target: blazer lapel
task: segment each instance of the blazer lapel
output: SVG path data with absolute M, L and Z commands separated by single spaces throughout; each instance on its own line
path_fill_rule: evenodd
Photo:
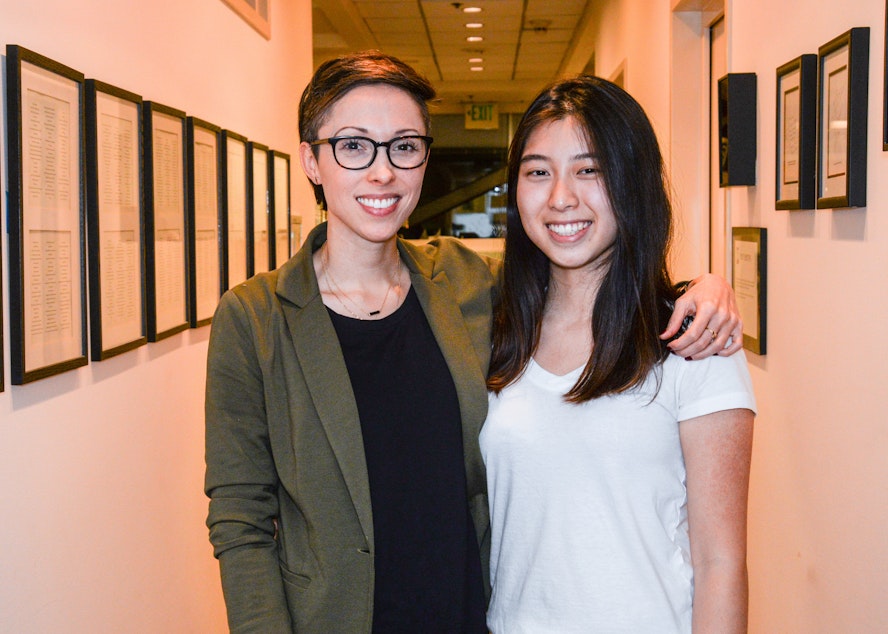
M 466 472 L 470 488 L 469 496 L 485 492 L 484 465 L 478 447 L 480 430 L 486 416 L 488 401 L 484 371 L 475 353 L 475 349 L 456 299 L 458 295 L 453 289 L 446 273 L 442 270 L 434 271 L 433 262 L 414 250 L 402 247 L 402 253 L 411 268 L 411 281 L 453 378 L 459 400 Z M 474 490 L 472 483 L 477 483 L 478 491 Z
M 305 245 L 291 262 L 293 266 L 280 275 L 277 292 L 285 301 L 281 304 L 296 354 L 303 371 L 302 376 L 309 389 L 318 415 L 337 460 L 363 530 L 370 544 L 373 545 L 373 526 L 367 469 L 359 417 L 354 395 L 337 336 L 321 299 L 310 255 L 326 240 L 326 226 L 321 224 L 309 235 Z

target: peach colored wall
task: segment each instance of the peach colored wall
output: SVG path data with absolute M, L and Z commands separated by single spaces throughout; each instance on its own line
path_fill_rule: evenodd
M 9 385 L 9 324 L 4 317 L 6 388 L 0 399 L 0 632 L 227 632 L 217 565 L 212 556 L 205 525 L 206 499 L 203 495 L 203 386 L 208 328 L 192 330 L 100 363 L 24 386 Z M 305 214 L 305 223 L 313 223 L 313 208 L 301 209 L 297 203 L 313 200 L 296 161 L 298 97 L 311 72 L 311 12 L 309 0 L 272 0 L 272 40 L 264 40 L 220 0 L 28 0 L 0 0 L 0 45 L 19 44 L 97 78 L 233 130 L 292 156 L 292 212 Z M 8 315 L 8 267 L 4 260 L 2 285 L 4 316 Z M 6 255 L 6 199 L 3 195 L 2 251 Z M 2 155 L 4 190 L 7 182 L 5 149 Z M 0 138 L 5 148 L 5 125 Z
M 883 335 L 888 298 L 884 271 L 888 270 L 888 152 L 882 152 L 885 21 L 885 0 L 727 0 L 729 72 L 756 72 L 758 79 L 757 186 L 723 190 L 735 226 L 759 226 L 768 228 L 768 355 L 747 354 L 759 404 L 753 461 L 749 519 L 750 630 L 753 634 L 872 633 L 888 631 L 888 538 L 888 421 L 884 396 L 888 375 L 888 340 Z M 868 206 L 858 209 L 786 212 L 774 209 L 776 68 L 801 54 L 817 52 L 818 47 L 852 27 L 870 26 L 868 136 Z M 695 126 L 709 111 L 698 90 L 687 83 L 687 66 L 705 73 L 705 50 L 694 48 L 693 37 L 706 26 L 689 15 L 673 18 L 662 6 L 708 7 L 712 0 L 606 0 L 598 9 L 601 33 L 596 50 L 596 68 L 604 76 L 625 59 L 627 87 L 652 114 L 668 156 L 682 161 L 670 166 L 679 187 L 679 210 L 697 215 L 684 218 L 686 241 L 700 241 L 700 214 L 708 213 L 706 183 L 688 167 L 706 146 Z M 627 35 L 636 25 L 622 21 L 648 7 L 651 21 L 638 32 L 672 32 L 671 42 Z M 682 244 L 684 273 L 692 272 L 705 244 Z M 637 68 L 658 69 L 639 79 Z M 663 60 L 671 57 L 673 67 L 663 72 Z M 660 119 L 672 100 L 669 121 Z

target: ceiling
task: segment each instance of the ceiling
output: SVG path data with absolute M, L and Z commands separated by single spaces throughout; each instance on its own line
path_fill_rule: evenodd
M 579 73 L 586 68 L 592 55 L 592 33 L 591 6 L 594 0 L 470 0 L 464 3 L 445 0 L 313 0 L 313 45 L 315 65 L 344 53 L 374 48 L 401 58 L 431 80 L 439 94 L 440 102 L 435 113 L 462 113 L 468 103 L 497 103 L 500 112 L 522 112 L 539 89 L 557 77 Z M 467 41 L 468 36 L 482 36 L 484 41 L 474 43 Z M 476 14 L 463 12 L 469 7 L 481 8 Z M 468 23 L 479 23 L 484 26 L 469 28 Z M 470 58 L 481 58 L 482 62 L 470 62 Z M 472 67 L 484 68 L 473 72 Z

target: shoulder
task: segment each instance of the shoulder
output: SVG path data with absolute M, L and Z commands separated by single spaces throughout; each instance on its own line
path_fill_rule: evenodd
M 687 361 L 672 354 L 664 363 L 664 383 L 674 386 L 681 412 L 680 420 L 725 409 L 738 408 L 746 408 L 755 411 L 756 407 L 753 387 L 745 356 L 742 350 L 728 357 L 714 356 L 698 361 Z
M 498 278 L 502 260 L 482 255 L 465 245 L 463 241 L 450 237 L 438 237 L 427 241 L 401 241 L 402 247 L 416 262 L 420 270 L 426 270 L 430 278 L 443 272 L 454 281 L 462 279 L 474 279 L 479 282 L 486 281 L 492 283 Z

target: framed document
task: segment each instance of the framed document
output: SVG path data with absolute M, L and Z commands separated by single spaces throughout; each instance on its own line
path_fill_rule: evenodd
M 248 275 L 271 270 L 271 256 L 269 239 L 271 218 L 269 212 L 268 196 L 269 192 L 268 155 L 268 147 L 251 141 L 247 147 L 248 165 L 247 173 L 251 175 L 248 181 L 248 226 L 253 227 L 249 240 L 248 252 L 252 250 L 253 258 Z
M 290 210 L 290 155 L 272 149 L 269 153 L 270 208 L 269 213 L 272 224 L 270 230 L 274 237 L 274 245 L 272 267 L 278 267 L 285 263 L 291 255 L 292 245 L 297 244 L 301 241 L 301 236 L 293 236 L 291 231 Z
M 130 350 L 147 342 L 146 333 L 144 247 L 141 183 L 142 100 L 140 96 L 96 80 L 87 79 L 85 92 L 86 144 L 87 233 L 90 255 L 88 259 L 91 357 L 95 361 L 100 361 Z
M 866 206 L 866 168 L 869 28 L 854 28 L 819 48 L 819 106 L 818 198 L 817 208 L 835 208 Z
M 776 183 L 776 209 L 815 209 L 816 174 L 817 55 L 805 54 L 777 68 Z
M 145 204 L 147 332 L 148 341 L 154 342 L 186 329 L 189 325 L 187 306 L 186 275 L 187 248 L 186 227 L 185 112 L 152 102 L 144 102 L 143 108 L 144 151 L 143 186 Z
M 187 117 L 186 122 L 186 140 L 187 190 L 188 210 L 187 215 L 189 320 L 193 328 L 210 324 L 223 288 L 221 220 L 219 163 L 220 127 L 193 117 Z
M 762 355 L 766 354 L 767 244 L 767 229 L 751 227 L 734 227 L 732 231 L 733 239 L 733 278 L 732 282 L 741 318 L 743 322 L 743 346 L 752 352 Z
M 246 280 L 248 276 L 248 267 L 252 261 L 252 253 L 248 251 L 247 194 L 247 138 L 228 130 L 223 130 L 221 134 L 221 168 L 222 216 L 224 220 L 222 236 L 223 252 L 223 288 L 228 289 Z
M 84 197 L 83 182 L 83 95 L 84 75 L 21 46 L 7 46 L 7 59 L 8 201 L 11 379 L 13 385 L 19 385 L 87 365 Z

